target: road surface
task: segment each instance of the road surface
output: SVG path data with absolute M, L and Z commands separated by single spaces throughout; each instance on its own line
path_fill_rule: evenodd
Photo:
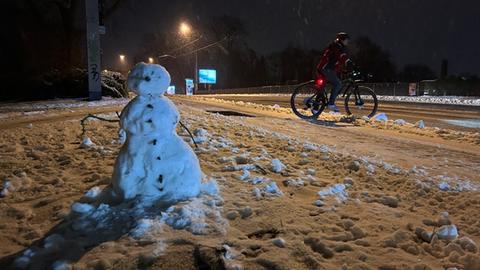
M 403 119 L 409 122 L 414 123 L 420 120 L 424 120 L 427 126 L 435 126 L 435 127 L 452 129 L 460 131 L 480 131 L 480 108 L 472 106 L 449 105 L 435 104 L 412 103 L 396 102 L 387 102 L 381 101 L 378 112 L 385 112 L 390 119 Z M 266 95 L 262 95 L 209 95 L 204 97 L 209 97 L 228 100 L 249 102 L 266 105 L 273 105 L 278 104 L 279 106 L 289 108 L 290 106 L 290 96 Z M 477 128 L 451 124 L 446 121 L 456 120 L 461 123 L 466 121 L 477 125 Z

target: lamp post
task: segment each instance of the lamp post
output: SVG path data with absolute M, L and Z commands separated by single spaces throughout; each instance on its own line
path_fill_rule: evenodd
M 126 64 L 127 60 L 125 55 L 124 54 L 120 54 L 119 57 L 120 67 L 120 71 L 124 76 L 127 72 L 128 68 L 127 69 Z
M 192 29 L 190 25 L 188 23 L 184 22 L 182 22 L 181 24 L 180 22 L 179 31 L 180 35 L 186 38 L 188 38 L 190 37 L 192 33 Z M 199 52 L 195 51 L 195 61 L 194 80 L 194 95 L 198 88 L 198 53 Z

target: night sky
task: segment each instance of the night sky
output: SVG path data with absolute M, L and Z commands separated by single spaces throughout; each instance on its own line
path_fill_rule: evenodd
M 171 32 L 172 38 L 176 38 L 176 28 L 181 20 L 186 20 L 193 26 L 211 16 L 220 16 L 224 14 L 240 18 L 245 24 L 248 34 L 247 43 L 259 53 L 265 54 L 281 50 L 290 44 L 305 48 L 323 49 L 338 31 L 346 31 L 354 38 L 358 36 L 367 36 L 390 53 L 399 70 L 406 64 L 426 64 L 439 73 L 441 59 L 449 59 L 449 74 L 469 72 L 480 75 L 480 30 L 480 1 L 474 0 L 349 0 L 242 0 L 157 1 L 151 0 L 131 1 L 124 3 L 106 23 L 108 33 L 104 38 L 104 59 L 107 67 L 116 67 L 119 54 L 134 55 L 144 34 L 158 32 Z

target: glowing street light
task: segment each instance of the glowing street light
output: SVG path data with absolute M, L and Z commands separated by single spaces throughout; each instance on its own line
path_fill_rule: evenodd
M 149 63 L 154 63 L 154 59 L 151 57 L 149 57 L 148 60 Z
M 180 34 L 186 37 L 188 37 L 192 31 L 192 30 L 189 24 L 188 24 L 184 22 L 183 21 L 180 25 L 180 29 L 179 27 Z
M 119 54 L 119 58 L 121 62 L 124 62 L 125 60 L 125 55 L 121 54 L 120 56 Z
M 180 25 L 179 30 L 180 36 L 181 34 L 184 38 L 188 38 L 191 36 L 192 30 L 191 26 L 185 22 L 181 22 Z M 195 51 L 195 68 L 194 72 L 195 76 L 195 84 L 194 91 L 198 90 L 198 53 L 199 52 Z

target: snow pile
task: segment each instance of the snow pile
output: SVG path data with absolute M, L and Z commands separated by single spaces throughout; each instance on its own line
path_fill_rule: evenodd
M 322 153 L 329 153 L 331 151 L 329 147 L 326 145 L 322 145 L 324 144 L 320 145 L 319 151 Z
M 85 136 L 85 138 L 84 136 L 80 145 L 80 148 L 91 148 L 96 146 L 89 137 Z
M 430 179 L 435 181 L 439 184 L 437 184 L 438 188 L 442 191 L 458 192 L 469 191 L 479 191 L 480 189 L 480 185 L 472 182 L 469 180 L 462 180 L 455 176 L 456 177 L 451 177 L 443 175 L 438 175 L 438 176 L 430 178 Z
M 419 128 L 420 129 L 424 129 L 426 127 L 424 121 L 422 120 L 420 120 L 415 123 L 415 127 Z
M 8 181 L 4 181 L 3 188 L 0 193 L 0 196 L 3 197 L 7 196 L 7 195 L 15 190 L 15 189 L 12 185 L 10 181 L 6 180 Z
M 72 205 L 73 214 L 78 216 L 73 225 L 76 230 L 89 231 L 101 228 L 110 228 L 114 229 L 118 226 L 123 226 L 132 222 L 136 223 L 131 234 L 137 238 L 152 230 L 159 230 L 163 223 L 170 225 L 175 229 L 184 229 L 196 234 L 206 234 L 213 230 L 218 231 L 223 231 L 225 223 L 222 221 L 220 209 L 216 204 L 222 200 L 219 194 L 218 186 L 215 180 L 211 180 L 202 184 L 201 191 L 201 195 L 188 201 L 179 202 L 163 211 L 156 204 L 164 205 L 165 203 L 161 201 L 157 202 L 146 201 L 139 199 L 129 208 L 122 204 L 118 206 L 112 206 L 102 203 L 98 205 L 77 202 Z M 213 217 L 213 222 L 208 221 Z
M 214 147 L 221 148 L 227 148 L 232 146 L 233 144 L 233 142 L 232 141 L 222 137 L 218 137 L 211 142 Z
M 271 162 L 271 169 L 273 172 L 278 173 L 282 172 L 285 167 L 285 165 L 278 159 L 273 159 Z
M 295 179 L 291 178 L 293 179 L 287 179 L 283 181 L 283 184 L 286 186 L 300 187 L 305 185 L 305 181 L 302 179 L 301 178 Z
M 81 203 L 77 202 L 73 204 L 71 208 L 72 210 L 73 211 L 80 214 L 86 214 L 91 212 L 94 210 L 94 206 L 91 205 L 86 203 Z
M 224 265 L 227 270 L 242 270 L 243 268 L 239 261 L 243 259 L 244 255 L 237 251 L 232 247 L 226 244 L 225 244 L 221 247 L 223 247 L 222 260 Z
M 279 188 L 276 183 L 276 182 L 273 182 L 273 181 L 264 186 L 265 187 L 259 188 L 257 187 L 253 189 L 253 195 L 257 200 L 261 199 L 265 197 L 274 197 L 283 196 L 283 193 Z
M 274 238 L 276 239 L 272 239 L 272 244 L 273 244 L 278 247 L 283 248 L 286 246 L 286 241 L 282 238 Z
M 257 176 L 252 179 L 251 178 L 251 183 L 255 185 L 265 183 L 272 181 L 271 180 L 265 177 L 264 177 Z
M 45 111 L 30 111 L 26 112 L 23 112 L 23 115 L 28 115 L 26 116 L 41 114 L 45 113 Z
M 26 249 L 22 254 L 22 255 L 16 258 L 14 262 L 14 264 L 17 268 L 22 269 L 26 269 L 30 263 L 31 260 L 35 253 L 32 249 Z
M 442 239 L 450 241 L 455 240 L 458 236 L 458 231 L 456 226 L 452 224 L 453 225 L 445 225 L 441 227 L 436 231 L 436 235 L 437 235 L 439 239 Z
M 407 124 L 408 123 L 404 120 L 402 119 L 398 119 L 394 121 L 395 126 L 396 125 L 403 126 Z
M 250 173 L 249 170 L 243 170 L 242 174 L 240 175 L 236 175 L 236 178 L 241 181 L 245 181 L 246 180 L 250 177 Z
M 92 187 L 90 190 L 85 193 L 84 197 L 88 198 L 89 199 L 96 199 L 101 192 L 102 191 L 100 187 Z
M 372 120 L 381 122 L 382 121 L 388 121 L 388 118 L 386 114 L 384 113 L 379 113 L 377 114 L 371 118 Z
M 226 224 L 221 215 L 220 211 L 213 209 L 207 205 L 205 201 L 200 198 L 195 198 L 186 204 L 181 204 L 169 207 L 164 213 L 163 211 L 161 220 L 175 229 L 185 229 L 195 234 L 206 234 L 212 231 L 212 230 L 225 232 L 219 227 Z M 213 219 L 214 223 L 207 223 L 207 217 Z
M 306 142 L 303 146 L 304 151 L 311 151 L 313 152 L 318 151 L 318 147 L 312 143 Z
M 480 98 L 476 97 L 449 96 L 382 96 L 377 95 L 377 99 L 380 101 L 404 102 L 413 103 L 421 103 L 440 104 L 459 105 L 476 106 L 480 106 Z
M 384 162 L 381 162 L 382 165 L 385 170 L 391 173 L 395 174 L 399 174 L 403 172 L 404 171 L 400 168 L 388 163 L 383 161 Z
M 375 174 L 376 168 L 379 167 L 393 174 L 399 174 L 405 172 L 405 170 L 400 167 L 397 166 L 386 162 L 382 160 L 377 160 L 370 158 L 366 156 L 361 156 L 357 159 L 361 162 L 365 168 L 368 174 Z M 355 159 L 356 158 L 358 157 L 354 155 Z
M 367 164 L 366 163 L 365 168 L 367 172 L 367 173 L 371 175 L 375 173 L 375 166 L 372 164 Z
M 207 131 L 205 129 L 199 128 L 201 129 L 196 129 L 194 132 L 195 138 L 194 136 L 194 141 L 197 143 L 203 143 L 207 141 L 208 139 L 207 135 L 208 136 L 209 135 Z
M 428 175 L 428 174 L 425 167 L 421 166 L 422 167 L 413 166 L 411 170 L 410 171 L 416 174 L 421 176 L 425 176 Z
M 239 165 L 229 165 L 224 168 L 225 171 L 240 171 L 251 170 L 255 170 L 257 167 L 255 165 L 251 164 L 243 164 Z
M 283 192 L 280 190 L 275 182 L 271 182 L 270 184 L 266 185 L 264 189 L 264 193 L 268 195 L 266 196 L 279 196 L 283 195 Z
M 317 193 L 321 199 L 334 198 L 338 203 L 342 203 L 346 201 L 348 197 L 348 194 L 346 190 L 347 188 L 345 184 L 343 184 L 339 183 L 329 187 L 327 187 L 323 189 L 318 192 Z
M 4 180 L 3 187 L 0 192 L 0 197 L 5 197 L 12 193 L 16 191 L 20 191 L 27 190 L 30 186 L 32 182 L 32 180 L 28 177 L 26 173 L 22 171 Z
M 68 270 L 72 269 L 72 266 L 68 263 L 70 262 L 63 260 L 59 260 L 61 261 L 55 261 L 52 266 L 52 269 L 55 270 Z

